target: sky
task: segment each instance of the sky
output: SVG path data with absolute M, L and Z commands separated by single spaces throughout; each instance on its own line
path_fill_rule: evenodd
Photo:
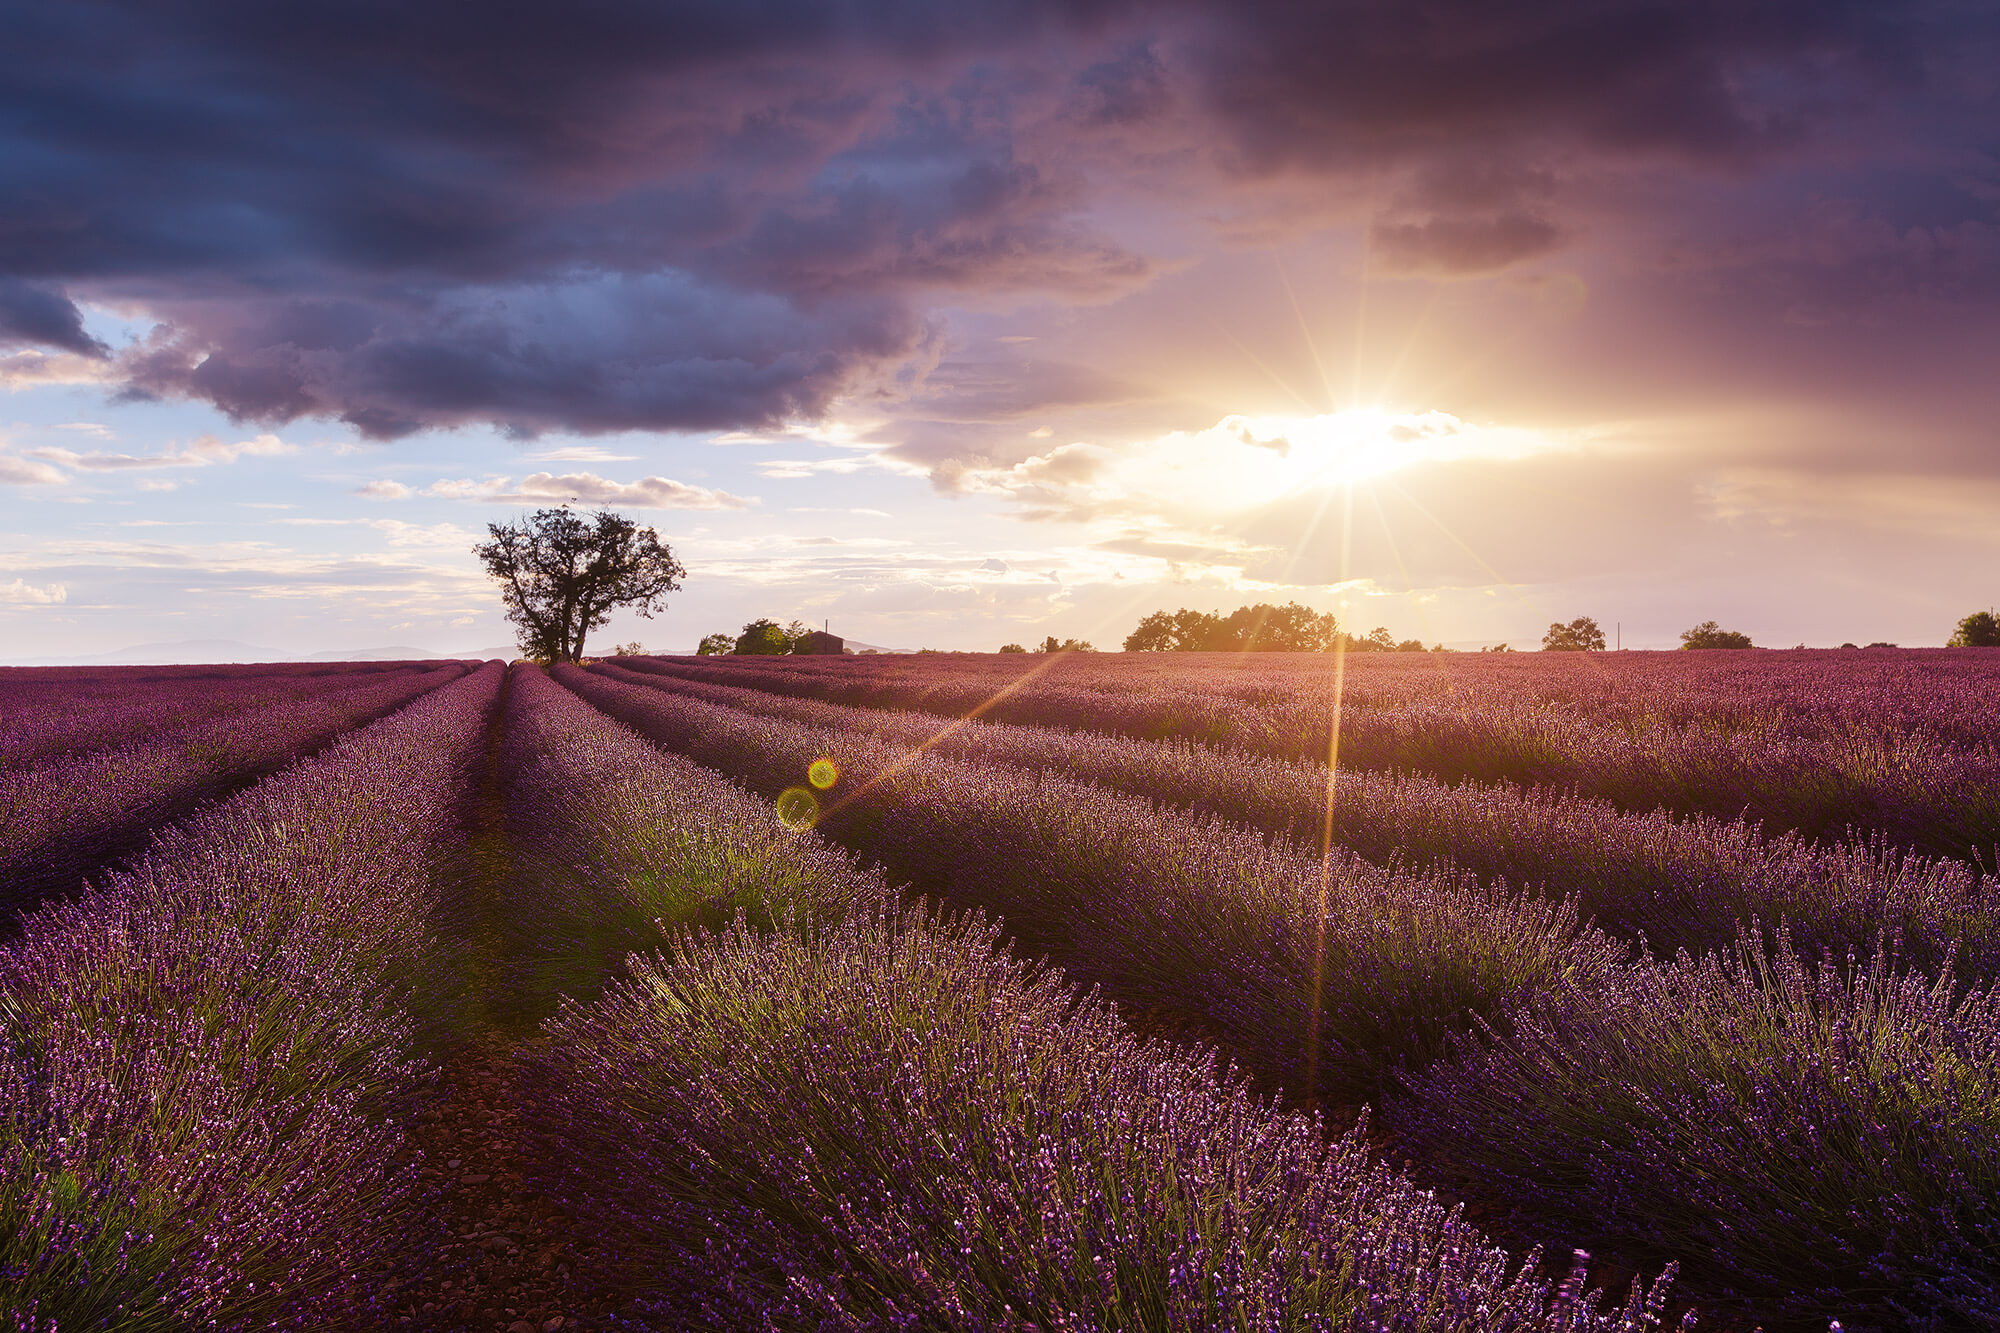
M 1240 3 L 593 0 L 568 6 L 0 0 L 0 661 L 89 656 L 141 643 L 236 639 L 290 655 L 394 645 L 481 652 L 513 637 L 471 550 L 487 527 L 559 503 L 618 509 L 656 528 L 689 572 L 658 617 L 622 613 L 593 639 L 677 652 L 757 617 L 814 622 L 865 644 L 983 650 L 1053 635 L 1115 648 L 1150 610 L 1297 601 L 1406 640 L 1533 647 L 1550 622 L 1590 614 L 1627 647 L 1666 647 L 1709 618 L 1769 646 L 1944 642 L 1959 618 L 2000 598 L 2000 9 L 1983 1 Z

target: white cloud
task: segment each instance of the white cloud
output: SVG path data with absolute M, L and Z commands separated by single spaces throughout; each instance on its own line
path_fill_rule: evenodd
M 45 485 L 61 483 L 64 479 L 63 473 L 45 463 L 0 454 L 0 484 L 25 485 Z
M 637 455 L 618 454 L 597 446 L 576 444 L 534 450 L 524 455 L 531 460 L 554 462 L 559 461 L 596 463 L 634 461 Z
M 649 476 L 633 482 L 617 482 L 589 473 L 553 474 L 539 471 L 522 479 L 517 485 L 508 477 L 494 477 L 478 482 L 470 480 L 441 480 L 424 489 L 425 494 L 439 497 L 501 503 L 565 503 L 626 505 L 638 508 L 715 510 L 745 508 L 758 501 L 711 488 L 691 485 L 659 476 Z
M 0 583 L 0 604 L 25 605 L 44 605 L 59 604 L 67 601 L 67 590 L 65 585 L 57 583 L 40 586 L 30 585 L 24 579 L 16 578 L 9 583 Z
M 813 460 L 774 459 L 762 461 L 757 465 L 762 476 L 771 479 L 805 479 L 817 473 L 851 474 L 869 466 L 876 465 L 877 460 L 871 456 L 857 457 L 850 456 Z
M 412 488 L 400 482 L 385 479 L 368 482 L 355 490 L 355 494 L 366 498 L 382 500 L 402 500 L 413 494 Z
M 60 385 L 106 383 L 116 378 L 119 372 L 115 363 L 109 360 L 62 352 L 47 352 L 36 350 L 23 350 L 0 356 L 0 387 L 15 391 L 42 385 Z
M 172 444 L 164 453 L 147 455 L 100 452 L 83 453 L 56 446 L 46 446 L 26 451 L 28 456 L 75 470 L 92 471 L 116 471 L 207 466 L 232 463 L 245 456 L 276 456 L 296 452 L 296 447 L 267 432 L 249 439 L 231 443 L 205 433 L 188 445 Z

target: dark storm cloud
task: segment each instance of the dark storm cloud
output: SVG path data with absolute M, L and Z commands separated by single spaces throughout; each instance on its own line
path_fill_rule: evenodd
M 21 343 L 42 345 L 95 357 L 106 356 L 108 348 L 84 331 L 80 313 L 68 297 L 49 289 L 0 274 L 0 343 Z
M 291 302 L 244 326 L 168 336 L 127 355 L 129 393 L 204 397 L 240 419 L 338 417 L 372 438 L 390 438 L 429 426 L 493 420 L 523 436 L 550 430 L 605 432 L 660 426 L 714 430 L 817 415 L 868 366 L 912 356 L 929 334 L 904 304 L 874 297 L 828 301 L 803 310 L 780 297 L 720 288 L 668 275 L 573 281 L 560 286 L 464 287 L 422 301 L 384 305 L 359 320 L 352 310 Z M 178 306 L 165 307 L 180 328 L 199 328 L 199 308 L 180 323 Z
M 1378 263 L 1395 271 L 1460 276 L 1522 264 L 1567 243 L 1564 185 L 1574 173 L 1657 159 L 1740 173 L 1885 105 L 1920 131 L 1932 85 L 1991 43 L 1991 23 L 1958 9 L 1788 1 L 1756 6 L 1543 0 L 1533 4 L 1286 3 L 1143 6 L 1112 0 L 1023 0 L 987 4 L 641 3 L 509 7 L 111 0 L 16 7 L 0 74 L 0 338 L 100 356 L 71 300 L 110 301 L 161 321 L 152 337 L 116 355 L 126 393 L 204 398 L 245 421 L 339 418 L 376 437 L 479 420 L 527 431 L 754 426 L 821 413 L 842 395 L 919 377 L 939 353 L 938 305 L 997 297 L 1101 302 L 1149 281 L 1158 265 L 1107 234 L 1092 207 L 1129 174 L 1207 197 L 1279 172 L 1326 180 L 1327 215 L 1354 209 L 1347 183 L 1389 179 L 1372 229 Z M 1939 227 L 1970 290 L 1990 268 L 1991 196 L 1960 190 Z M 1928 263 L 1874 246 L 1852 266 Z M 1964 74 L 1959 102 L 1992 98 Z
M 1524 5 L 1452 0 L 1418 5 L 1388 0 L 1328 4 L 1295 0 L 1255 6 L 1243 22 L 1220 17 L 1205 24 L 1188 58 L 1248 166 L 1352 161 L 1420 151 L 1462 151 L 1470 139 L 1505 144 L 1540 138 L 1619 151 L 1665 151 L 1692 158 L 1738 159 L 1792 143 L 1810 128 L 1813 113 L 1841 100 L 1911 87 L 1921 79 L 1920 36 L 1928 19 L 1922 7 L 1791 0 L 1752 5 L 1699 0 L 1670 4 L 1598 0 L 1544 0 Z

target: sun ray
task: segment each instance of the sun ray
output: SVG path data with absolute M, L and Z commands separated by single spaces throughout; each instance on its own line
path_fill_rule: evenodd
M 1280 388 L 1289 395 L 1309 414 L 1315 411 L 1313 405 L 1288 382 L 1231 332 L 1218 322 L 1210 320 L 1212 327 L 1226 338 L 1248 359 L 1261 370 Z

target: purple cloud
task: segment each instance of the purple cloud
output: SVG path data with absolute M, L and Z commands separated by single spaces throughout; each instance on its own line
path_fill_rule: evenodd
M 1991 290 L 1996 267 L 1990 96 L 1978 81 L 2000 24 L 1951 4 L 1662 5 L 1625 0 L 1411 6 L 1392 0 L 1143 6 L 1106 0 L 1041 0 L 928 6 L 613 2 L 576 9 L 114 0 L 94 6 L 32 6 L 1 53 L 0 339 L 100 358 L 76 300 L 150 313 L 160 328 L 111 363 L 123 393 L 206 400 L 243 422 L 337 419 L 376 439 L 483 421 L 524 433 L 753 427 L 821 415 L 844 396 L 908 394 L 943 354 L 945 308 L 1038 301 L 1086 306 L 1146 287 L 1173 265 L 1120 217 L 1218 213 L 1273 181 L 1298 182 L 1309 201 L 1280 223 L 1296 234 L 1338 218 L 1371 221 L 1377 266 L 1402 274 L 1479 275 L 1536 263 L 1584 236 L 1639 237 L 1662 196 L 1616 182 L 1660 169 L 1720 181 L 1789 164 L 1836 178 L 1856 203 L 1853 225 L 1829 229 L 1823 261 L 1755 255 L 1758 276 L 1792 274 L 1805 315 L 1870 273 L 1957 301 Z M 969 425 L 1042 406 L 1035 393 L 993 387 L 939 417 Z M 1952 147 L 1911 179 L 1870 172 L 1915 140 Z M 1714 219 L 1700 187 L 1665 194 L 1676 217 Z M 1775 193 L 1786 210 L 1828 182 L 1801 174 Z

